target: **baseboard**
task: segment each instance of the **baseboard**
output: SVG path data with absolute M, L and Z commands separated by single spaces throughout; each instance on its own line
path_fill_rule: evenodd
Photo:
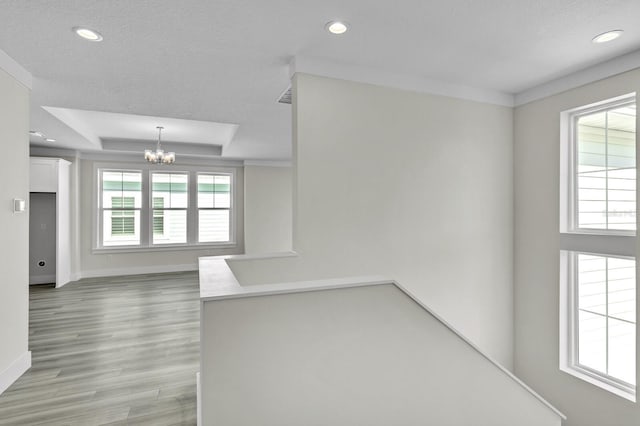
M 200 373 L 201 372 L 197 372 L 196 375 L 197 396 L 196 394 L 197 399 L 196 404 L 197 402 L 197 426 L 201 426 L 202 424 L 202 409 L 201 405 L 202 403 L 201 394 Z
M 21 376 L 31 367 L 31 351 L 27 351 L 19 357 L 6 369 L 0 373 L 0 395 L 7 389 Z
M 29 283 L 30 285 L 35 284 L 44 284 L 55 283 L 56 281 L 56 276 L 53 274 L 49 275 L 35 275 L 37 276 L 30 275 L 29 278 Z
M 165 265 L 148 266 L 123 268 L 106 269 L 83 271 L 74 275 L 77 280 L 87 278 L 93 278 L 115 276 L 134 275 L 156 273 L 181 272 L 192 271 L 198 270 L 198 269 L 197 263 L 191 264 Z

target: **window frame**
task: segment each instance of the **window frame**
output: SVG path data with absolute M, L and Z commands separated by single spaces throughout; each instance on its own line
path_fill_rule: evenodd
M 578 227 L 578 194 L 576 173 L 578 164 L 577 123 L 579 118 L 586 115 L 618 108 L 630 104 L 637 104 L 635 92 L 565 111 L 560 114 L 560 209 L 559 238 L 560 256 L 559 339 L 559 367 L 562 371 L 631 401 L 635 402 L 637 385 L 630 384 L 604 373 L 580 364 L 578 360 L 578 313 L 576 296 L 578 283 L 577 272 L 577 255 L 582 254 L 623 259 L 636 260 L 636 238 L 637 230 L 614 230 Z M 636 321 L 636 372 L 638 353 L 638 329 Z M 637 264 L 636 267 L 636 313 L 638 312 L 637 283 Z M 638 138 L 636 129 L 636 160 Z M 638 189 L 636 184 L 636 207 Z
M 592 235 L 610 235 L 635 236 L 637 231 L 627 230 L 614 230 L 594 228 L 578 228 L 578 192 L 576 182 L 576 175 L 578 156 L 576 128 L 579 118 L 599 112 L 613 109 L 636 103 L 636 97 L 635 92 L 593 104 L 565 111 L 561 115 L 561 130 L 563 134 L 561 156 L 561 179 L 565 181 L 561 188 L 561 233 L 566 233 Z
M 119 210 L 123 211 L 124 209 L 105 208 L 103 204 L 103 172 L 109 172 L 109 171 L 125 173 L 141 173 L 141 192 L 144 192 L 144 171 L 130 168 L 123 168 L 105 167 L 94 171 L 94 177 L 98 184 L 93 203 L 93 207 L 95 212 L 94 217 L 95 218 L 93 232 L 94 238 L 99 238 L 102 250 L 125 249 L 132 249 L 140 246 L 141 244 L 103 245 L 102 234 L 104 230 L 104 212 L 107 211 Z M 139 241 L 142 242 L 142 233 L 144 228 L 142 226 L 144 203 L 144 197 L 141 197 L 141 205 L 137 209 L 134 202 L 134 208 L 129 210 L 140 212 L 140 220 Z
M 560 304 L 561 309 L 560 320 L 560 370 L 572 375 L 631 401 L 635 402 L 636 386 L 602 372 L 579 363 L 579 334 L 578 323 L 579 309 L 577 301 L 578 290 L 577 267 L 577 256 L 581 254 L 585 255 L 632 260 L 636 261 L 634 256 L 628 256 L 568 250 L 561 250 L 561 282 L 566 284 L 561 285 Z M 637 320 L 635 325 L 637 334 Z
M 200 214 L 201 210 L 228 210 L 230 219 L 233 215 L 234 209 L 234 201 L 235 197 L 233 196 L 234 188 L 234 176 L 229 175 L 230 179 L 230 195 L 229 206 L 228 208 L 216 207 L 200 207 L 199 203 L 198 194 L 198 180 L 199 176 L 204 175 L 214 176 L 218 175 L 225 175 L 222 173 L 213 173 L 205 171 L 198 171 L 195 175 L 194 181 L 196 185 L 195 192 L 195 206 L 194 210 L 196 215 L 195 222 L 197 226 L 195 229 L 196 235 L 196 239 L 199 239 L 199 234 Z M 230 239 L 231 235 L 235 235 L 235 231 L 230 228 Z M 200 243 L 203 244 L 207 244 L 211 242 Z
M 178 247 L 188 245 L 192 245 L 198 241 L 194 241 L 190 242 L 189 234 L 190 222 L 190 214 L 192 198 L 190 193 L 191 185 L 191 172 L 179 170 L 174 170 L 169 169 L 165 170 L 149 170 L 149 191 L 148 195 L 149 201 L 149 207 L 148 218 L 150 227 L 149 231 L 149 239 L 148 243 L 150 247 Z M 163 207 L 162 209 L 154 208 L 153 199 L 153 175 L 187 175 L 187 207 Z M 160 210 L 164 212 L 169 211 L 185 211 L 186 219 L 186 228 L 185 243 L 154 243 L 155 236 L 154 231 L 154 214 L 155 210 Z M 163 220 L 163 229 L 166 225 L 163 218 Z
M 144 164 L 134 165 L 123 163 L 93 162 L 94 191 L 92 207 L 93 211 L 92 232 L 92 254 L 160 251 L 237 248 L 237 236 L 238 204 L 236 200 L 240 190 L 237 186 L 237 167 L 227 166 L 209 166 L 187 165 L 179 167 L 171 166 L 157 166 Z M 142 176 L 142 203 L 140 209 L 140 245 L 112 245 L 104 246 L 102 242 L 103 223 L 102 192 L 102 171 L 115 171 L 140 172 Z M 188 177 L 187 237 L 186 243 L 172 244 L 153 244 L 153 217 L 151 179 L 151 173 L 186 173 Z M 197 177 L 199 173 L 230 176 L 229 241 L 198 243 L 197 200 Z

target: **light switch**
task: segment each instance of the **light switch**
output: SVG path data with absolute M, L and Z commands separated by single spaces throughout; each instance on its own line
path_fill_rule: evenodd
M 24 212 L 26 207 L 26 205 L 25 200 L 21 199 L 15 199 L 13 200 L 14 206 L 14 213 L 17 212 Z

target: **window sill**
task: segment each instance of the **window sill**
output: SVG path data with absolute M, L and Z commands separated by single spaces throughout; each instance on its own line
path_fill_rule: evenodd
M 568 367 L 564 366 L 559 369 L 566 373 L 616 395 L 635 403 L 636 401 L 636 395 L 635 391 L 631 391 L 617 385 L 612 384 L 604 378 L 600 378 L 595 374 L 576 367 Z
M 211 244 L 183 245 L 171 245 L 155 246 L 151 247 L 147 246 L 142 247 L 138 246 L 118 246 L 98 248 L 93 248 L 91 252 L 95 254 L 134 253 L 154 252 L 173 251 L 191 251 L 206 250 L 229 249 L 237 248 L 237 242 L 227 242 L 229 243 Z
M 608 236 L 618 236 L 635 237 L 637 233 L 635 230 L 608 230 L 593 228 L 576 228 L 570 230 L 562 231 L 561 234 L 585 235 Z

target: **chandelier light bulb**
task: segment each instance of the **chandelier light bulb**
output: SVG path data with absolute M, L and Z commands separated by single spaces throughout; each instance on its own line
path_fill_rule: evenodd
M 158 139 L 157 146 L 155 151 L 148 149 L 144 150 L 144 156 L 145 160 L 153 164 L 171 164 L 175 162 L 175 152 L 171 152 L 165 153 L 161 146 L 161 132 L 165 128 L 161 126 L 157 126 L 158 132 Z

